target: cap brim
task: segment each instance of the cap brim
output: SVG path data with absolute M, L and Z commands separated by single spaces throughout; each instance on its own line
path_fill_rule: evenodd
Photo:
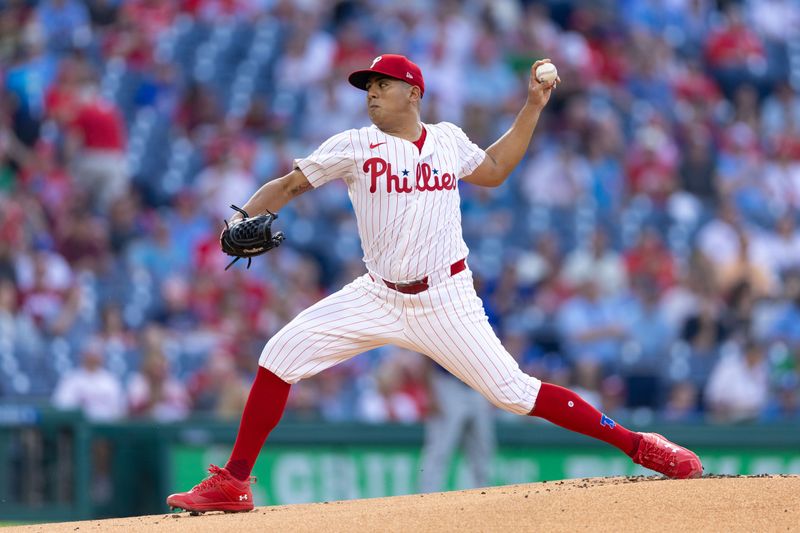
M 368 69 L 366 70 L 361 70 L 353 72 L 349 75 L 348 80 L 350 84 L 357 88 L 362 90 L 366 90 L 366 84 L 368 80 L 371 75 L 376 74 L 374 71 Z
M 353 72 L 348 76 L 348 80 L 351 85 L 362 90 L 366 90 L 366 85 L 370 77 L 374 75 L 377 75 L 409 83 L 406 80 L 381 72 L 374 70 L 367 69 Z

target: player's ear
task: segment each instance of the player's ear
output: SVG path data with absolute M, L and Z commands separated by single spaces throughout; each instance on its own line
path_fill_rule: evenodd
M 410 100 L 413 102 L 419 102 L 421 98 L 421 92 L 419 87 L 415 86 L 410 86 Z

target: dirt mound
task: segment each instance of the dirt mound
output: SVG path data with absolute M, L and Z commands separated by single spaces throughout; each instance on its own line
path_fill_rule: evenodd
M 188 513 L 7 528 L 4 532 L 76 532 L 106 531 L 218 533 L 225 531 L 330 532 L 378 531 L 382 532 L 441 531 L 682 531 L 796 531 L 800 520 L 800 476 L 711 476 L 696 480 L 677 481 L 643 477 L 579 479 L 420 495 L 257 508 L 253 512 L 240 514 L 213 513 L 191 517 Z

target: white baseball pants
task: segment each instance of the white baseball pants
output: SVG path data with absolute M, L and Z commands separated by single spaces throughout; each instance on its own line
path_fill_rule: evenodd
M 468 269 L 453 276 L 432 277 L 430 289 L 414 295 L 397 292 L 365 274 L 302 312 L 269 340 L 262 352 L 259 364 L 290 384 L 309 377 L 365 351 L 389 344 L 394 344 L 428 356 L 498 407 L 516 414 L 528 414 L 532 409 L 541 384 L 539 380 L 522 372 L 517 362 L 505 349 L 489 324 L 480 299 L 474 290 L 472 272 Z

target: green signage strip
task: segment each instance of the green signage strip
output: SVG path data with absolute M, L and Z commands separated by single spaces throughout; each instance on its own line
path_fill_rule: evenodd
M 253 474 L 259 478 L 253 489 L 256 505 L 290 504 L 400 495 L 418 492 L 417 485 L 421 461 L 419 448 L 410 446 L 294 446 L 268 445 L 261 454 Z M 654 473 L 634 464 L 626 457 L 612 449 L 593 449 L 589 451 L 583 447 L 538 448 L 501 447 L 492 462 L 491 485 L 502 485 L 560 479 L 625 475 L 650 475 Z M 800 452 L 796 449 L 726 449 L 697 449 L 709 474 L 800 474 Z M 171 450 L 172 490 L 187 490 L 200 480 L 209 463 L 224 464 L 230 447 L 174 445 Z M 470 488 L 472 484 L 468 466 L 461 456 L 456 456 L 451 465 L 444 490 Z

